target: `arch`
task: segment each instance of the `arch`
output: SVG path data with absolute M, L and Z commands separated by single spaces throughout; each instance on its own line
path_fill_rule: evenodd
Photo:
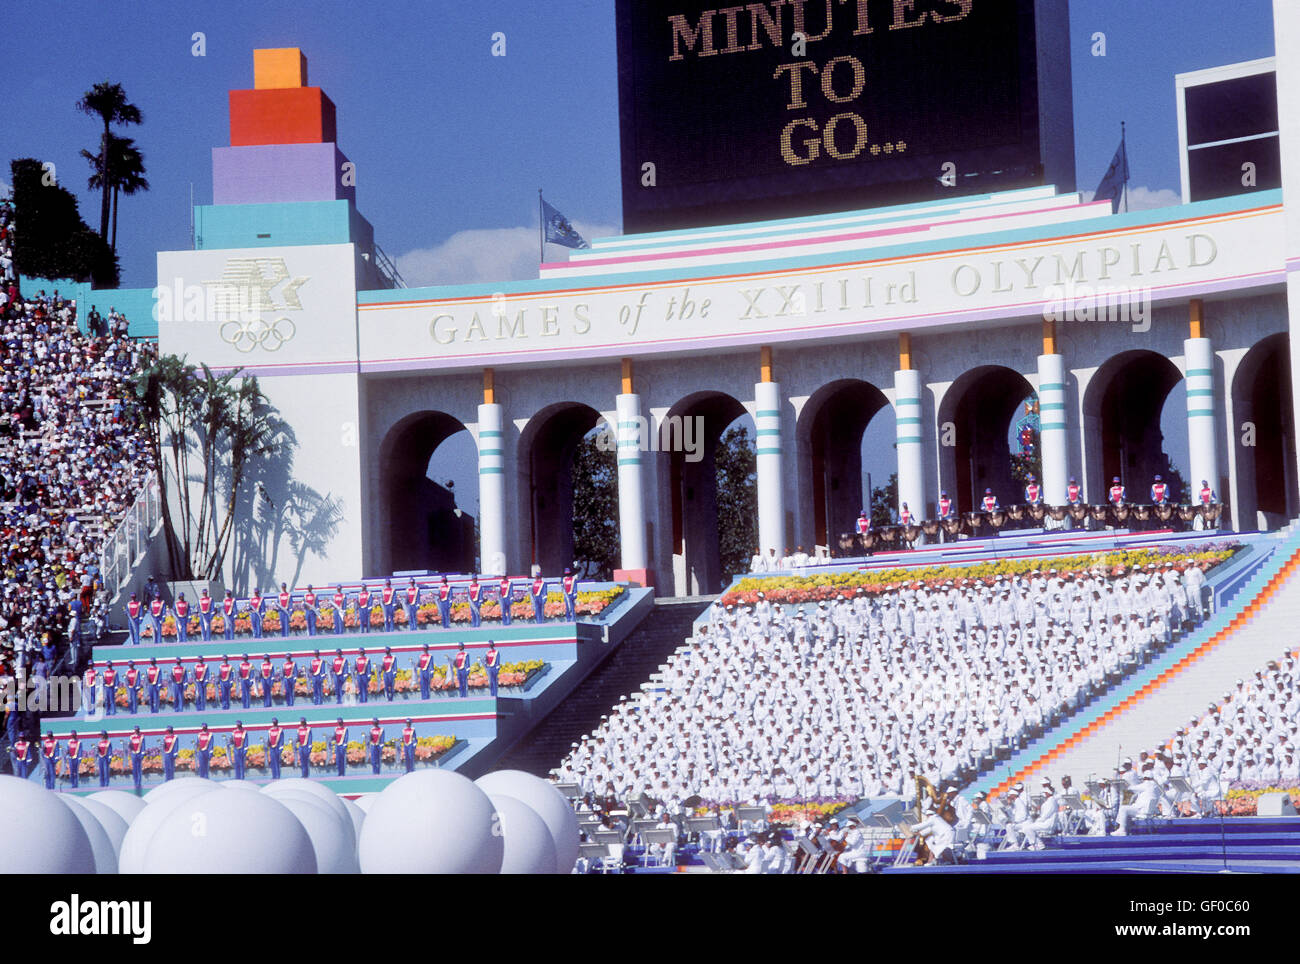
M 1295 423 L 1292 392 L 1289 338 L 1288 333 L 1280 332 L 1261 339 L 1250 348 L 1237 367 L 1232 384 L 1233 422 L 1229 441 L 1237 462 L 1237 503 L 1241 517 L 1238 521 L 1238 528 L 1254 528 L 1258 513 L 1264 513 L 1266 528 L 1277 528 L 1300 511 L 1300 496 L 1297 492 Z M 1188 479 L 1190 485 L 1199 486 L 1200 480 Z
M 716 448 L 721 435 L 735 420 L 747 414 L 746 407 L 732 396 L 717 391 L 702 391 L 686 396 L 671 407 L 657 427 L 657 442 L 661 460 L 666 461 L 670 497 L 671 539 L 676 595 L 694 595 L 720 591 L 725 575 L 721 569 L 718 527 Z
M 1023 374 L 1005 366 L 989 365 L 969 370 L 953 382 L 944 393 L 938 411 L 941 489 L 946 489 L 962 513 L 976 508 L 986 488 L 991 489 L 1004 505 L 1019 500 L 1020 487 L 1012 475 L 1008 434 L 1012 419 L 1025 399 L 1035 394 L 1034 388 Z M 946 440 L 949 422 L 951 426 L 951 445 Z
M 468 429 L 460 420 L 442 411 L 423 411 L 408 415 L 396 423 L 385 436 L 379 448 L 379 477 L 381 481 L 381 568 L 386 573 L 411 570 L 462 572 L 473 570 L 476 550 L 473 517 L 456 507 L 454 493 L 427 477 L 430 461 L 438 448 L 449 438 Z
M 586 404 L 575 402 L 561 402 L 546 406 L 529 419 L 520 437 L 518 463 L 524 484 L 520 496 L 531 547 L 530 557 L 546 574 L 557 574 L 574 563 L 573 507 L 573 457 L 577 447 L 585 435 L 601 421 L 601 414 Z
M 1137 349 L 1118 354 L 1107 360 L 1090 379 L 1083 398 L 1084 429 L 1090 438 L 1097 440 L 1096 455 L 1091 455 L 1085 468 L 1090 499 L 1100 502 L 1112 478 L 1118 476 L 1128 490 L 1130 498 L 1144 499 L 1154 475 L 1165 470 L 1168 458 L 1164 451 L 1161 415 L 1170 393 L 1183 377 L 1177 366 L 1165 356 L 1151 350 Z M 1171 490 L 1171 498 L 1179 501 L 1184 493 Z
M 859 510 L 870 507 L 863 504 L 863 475 L 862 442 L 867 427 L 878 413 L 889 407 L 888 399 L 878 387 L 860 379 L 847 378 L 828 383 L 816 391 L 803 406 L 797 428 L 799 459 L 806 466 L 812 500 L 814 542 L 820 545 L 834 545 L 837 534 L 852 531 Z

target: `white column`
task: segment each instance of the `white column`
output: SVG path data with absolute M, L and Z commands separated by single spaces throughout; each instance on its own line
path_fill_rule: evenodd
M 898 463 L 898 487 L 899 505 L 894 509 L 900 511 L 902 503 L 906 502 L 914 518 L 923 518 L 927 513 L 927 496 L 924 476 L 921 383 L 919 370 L 895 371 L 896 454 Z
M 1185 480 L 1191 489 L 1191 495 L 1194 501 L 1202 480 L 1207 480 L 1212 487 L 1218 490 L 1215 426 L 1216 411 L 1214 397 L 1214 354 L 1210 339 L 1202 337 L 1185 339 L 1187 413 L 1188 419 L 1190 477 Z M 1218 492 L 1219 497 L 1227 503 L 1227 493 Z
M 778 559 L 786 554 L 784 539 L 783 464 L 781 442 L 781 397 L 778 382 L 760 382 L 755 385 L 756 399 L 756 417 L 757 486 L 760 550 L 765 554 L 774 547 Z
M 486 575 L 504 575 L 507 569 L 505 522 L 505 494 L 503 412 L 501 404 L 479 404 L 478 409 L 480 570 Z
M 621 394 L 616 397 L 617 424 L 616 429 L 621 568 L 635 570 L 647 568 L 645 509 L 642 476 L 642 453 L 649 429 L 641 415 L 641 402 L 638 394 Z
M 1068 479 L 1066 386 L 1063 356 L 1059 354 L 1046 354 L 1038 356 L 1040 431 L 1043 501 L 1048 505 L 1062 505 L 1066 504 Z

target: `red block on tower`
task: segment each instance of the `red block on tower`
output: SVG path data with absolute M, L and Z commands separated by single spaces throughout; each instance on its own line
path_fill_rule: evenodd
M 335 106 L 319 87 L 285 87 L 267 89 L 233 90 L 229 92 L 231 146 L 336 142 Z

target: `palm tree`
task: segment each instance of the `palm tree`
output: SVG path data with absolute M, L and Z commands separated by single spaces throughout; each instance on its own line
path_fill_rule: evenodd
M 116 251 L 116 232 L 119 191 L 129 196 L 151 187 L 144 175 L 145 171 L 142 155 L 132 138 L 125 138 L 110 134 L 109 141 L 109 160 L 106 166 L 100 157 L 83 149 L 80 153 L 91 164 L 92 172 L 88 179 L 88 187 L 93 190 L 103 188 L 102 171 L 108 169 L 111 194 L 111 248 Z
M 110 192 L 113 180 L 110 167 L 113 157 L 109 147 L 112 124 L 138 124 L 142 122 L 142 115 L 139 109 L 128 101 L 121 85 L 106 81 L 95 85 L 76 103 L 76 109 L 88 115 L 101 117 L 103 125 L 99 157 L 100 162 L 101 216 L 101 238 L 107 242 L 108 236 L 110 209 Z

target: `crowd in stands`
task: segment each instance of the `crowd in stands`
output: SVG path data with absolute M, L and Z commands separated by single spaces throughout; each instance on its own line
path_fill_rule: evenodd
M 96 580 L 103 532 L 110 532 L 152 472 L 150 457 L 127 400 L 125 380 L 147 363 L 152 347 L 127 338 L 125 324 L 116 315 L 99 335 L 82 334 L 77 327 L 77 305 L 52 293 L 21 294 L 13 278 L 6 278 L 0 313 L 0 568 L 4 580 L 0 599 L 0 674 L 46 675 L 77 670 L 85 655 L 80 646 L 84 632 L 97 635 L 107 617 Z M 32 722 L 9 711 L 5 725 L 7 739 Z M 7 205 L 1 204 L 6 244 L 12 244 L 13 228 Z
M 757 604 L 726 612 L 716 605 L 691 641 L 670 659 L 660 691 L 619 705 L 554 771 L 556 779 L 611 798 L 650 794 L 674 810 L 693 795 L 710 802 L 799 801 L 910 793 L 914 775 L 924 776 L 936 785 L 963 782 L 1017 748 L 1202 619 L 1204 574 L 1190 559 L 1181 574 L 1171 566 L 1110 575 L 1099 569 L 1064 575 L 1051 570 L 985 584 L 910 587 L 873 596 L 861 591 L 815 608 L 772 605 L 760 596 Z

